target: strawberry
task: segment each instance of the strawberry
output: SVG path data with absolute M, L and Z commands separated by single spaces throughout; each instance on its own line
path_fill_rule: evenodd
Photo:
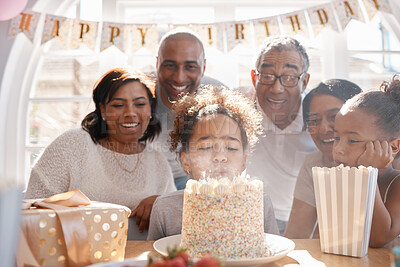
M 221 267 L 221 265 L 219 261 L 217 259 L 210 255 L 203 256 L 200 260 L 195 263 L 194 267 Z
M 177 257 L 173 259 L 165 266 L 168 267 L 186 267 L 186 264 L 183 258 L 179 257 Z
M 167 266 L 170 262 L 172 260 L 166 259 L 168 260 L 154 261 L 156 262 L 149 264 L 151 265 L 147 265 L 147 267 L 167 267 Z
M 176 257 L 179 257 L 183 259 L 186 265 L 189 263 L 189 255 L 187 253 L 183 252 L 179 252 Z

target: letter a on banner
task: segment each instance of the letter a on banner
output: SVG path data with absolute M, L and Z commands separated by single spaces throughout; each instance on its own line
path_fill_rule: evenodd
M 18 15 L 11 20 L 9 29 L 8 33 L 8 37 L 11 38 L 15 37 L 19 33 L 23 32 L 31 42 L 33 42 L 34 36 L 36 31 L 40 16 L 40 13 L 35 12 L 31 11 L 23 11 Z
M 334 30 L 338 32 L 338 28 L 336 20 L 334 16 L 333 9 L 332 9 L 330 4 L 325 4 L 327 5 L 322 5 L 314 7 L 307 9 L 308 14 L 310 18 L 310 20 L 315 36 L 319 34 L 324 28 L 329 27 Z
M 352 18 L 353 19 L 360 21 L 365 21 L 363 16 L 362 13 L 358 0 L 343 0 L 338 2 L 335 5 L 335 9 L 338 16 L 340 25 L 341 25 L 341 29 L 344 30 Z
M 363 0 L 368 16 L 370 20 L 374 17 L 377 12 L 377 11 L 381 11 L 389 13 L 392 13 L 389 2 L 389 0 Z
M 63 30 L 60 28 L 65 27 L 69 27 L 66 25 L 64 25 L 66 18 L 52 15 L 46 15 L 44 25 L 42 36 L 41 44 L 45 43 L 53 39 L 54 38 L 60 39 L 60 36 L 62 36 Z
M 299 11 L 297 12 L 296 12 L 285 14 L 279 16 L 281 20 L 285 33 L 289 35 L 294 35 L 299 34 L 304 36 L 308 38 L 309 34 L 307 26 L 306 19 L 304 11 Z
M 124 52 L 125 26 L 125 24 L 113 23 L 104 22 L 103 25 L 101 37 L 100 52 L 104 50 L 113 45 L 115 46 L 123 52 Z
M 275 35 L 281 35 L 277 16 L 272 16 L 274 17 L 262 18 L 264 19 L 254 20 L 253 22 L 256 41 L 256 46 L 261 46 L 266 38 Z

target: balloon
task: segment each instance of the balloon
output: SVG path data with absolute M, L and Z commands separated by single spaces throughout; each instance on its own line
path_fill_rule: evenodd
M 26 5 L 28 0 L 0 0 L 0 21 L 3 20 L 8 20 L 18 15 L 24 9 Z

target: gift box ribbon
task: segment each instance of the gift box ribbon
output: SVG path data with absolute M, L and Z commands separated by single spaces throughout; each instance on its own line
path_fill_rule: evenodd
M 43 200 L 24 200 L 22 207 L 24 209 L 29 209 L 33 207 L 51 209 L 55 211 L 59 219 L 64 237 L 67 253 L 68 266 L 85 266 L 91 264 L 91 260 L 87 229 L 82 219 L 81 213 L 77 210 L 71 208 L 75 207 L 91 205 L 91 201 L 79 190 L 74 190 L 68 192 L 57 194 Z M 17 261 L 18 266 L 29 265 L 40 266 L 35 257 L 27 241 L 27 237 L 23 233 L 27 231 L 22 231 L 20 238 L 20 249 L 18 250 Z M 40 221 L 40 216 L 33 216 L 29 225 L 39 225 Z M 31 234 L 30 233 L 29 238 L 34 238 L 33 244 L 39 244 L 39 235 Z

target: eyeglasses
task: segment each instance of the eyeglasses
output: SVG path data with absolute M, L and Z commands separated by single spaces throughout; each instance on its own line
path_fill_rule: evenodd
M 289 75 L 282 75 L 278 76 L 274 74 L 261 73 L 257 72 L 256 73 L 256 74 L 260 83 L 266 85 L 274 85 L 278 78 L 282 86 L 291 87 L 297 86 L 299 80 L 302 78 L 305 73 L 303 73 L 299 76 Z

